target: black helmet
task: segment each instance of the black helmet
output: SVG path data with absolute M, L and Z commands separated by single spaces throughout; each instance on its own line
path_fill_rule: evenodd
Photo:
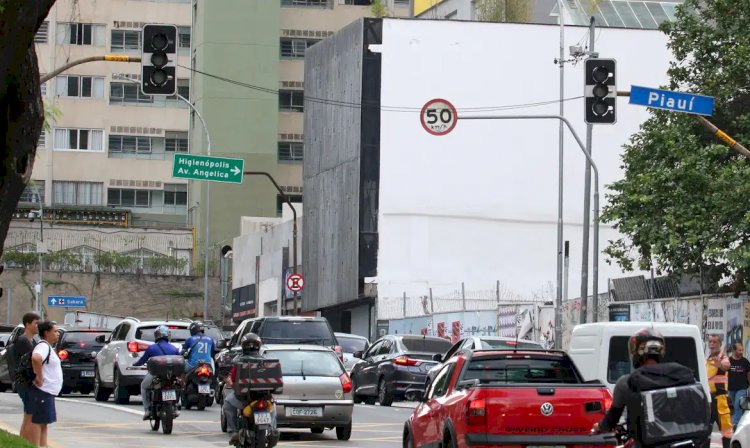
M 191 336 L 193 336 L 199 333 L 201 333 L 205 332 L 205 328 L 203 323 L 199 321 L 195 321 L 190 324 L 189 329 Z
M 253 333 L 250 333 L 242 337 L 241 346 L 243 353 L 248 354 L 255 353 L 259 351 L 261 347 L 262 342 L 259 336 Z
M 154 334 L 154 338 L 155 342 L 157 342 L 162 339 L 169 341 L 170 335 L 170 331 L 168 327 L 164 325 L 160 325 L 155 329 Z
M 658 362 L 662 362 L 665 356 L 665 341 L 662 335 L 656 330 L 652 328 L 644 328 L 633 335 L 629 340 L 628 348 L 633 367 L 637 368 L 643 365 L 647 359 L 653 359 Z

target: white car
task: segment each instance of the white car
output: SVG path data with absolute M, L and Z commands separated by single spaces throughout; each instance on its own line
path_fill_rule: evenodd
M 733 448 L 750 448 L 750 411 L 750 398 L 747 397 L 741 400 L 741 406 L 744 412 L 732 436 L 730 446 Z
M 128 369 L 140 358 L 150 345 L 154 343 L 154 330 L 161 325 L 166 325 L 170 330 L 170 341 L 175 347 L 180 348 L 190 335 L 189 328 L 189 322 L 181 321 L 142 321 L 129 317 L 120 322 L 105 340 L 103 336 L 101 342 L 107 343 L 96 356 L 94 384 L 94 392 L 96 401 L 107 401 L 112 393 L 116 404 L 128 404 L 131 395 L 140 395 L 140 385 L 146 373 L 143 369 Z
M 343 357 L 343 361 L 346 371 L 350 374 L 353 367 L 357 362 L 361 362 L 361 360 L 352 356 L 357 352 L 366 352 L 370 345 L 369 340 L 362 336 L 344 333 L 335 333 L 338 345 L 342 347 Z

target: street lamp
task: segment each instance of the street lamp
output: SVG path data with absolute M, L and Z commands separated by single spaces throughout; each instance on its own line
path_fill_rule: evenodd
M 43 254 L 47 251 L 44 246 L 43 229 L 43 218 L 44 214 L 43 207 L 43 200 L 37 187 L 32 184 L 31 187 L 34 191 L 40 207 L 39 210 L 33 210 L 29 211 L 28 216 L 29 221 L 33 223 L 36 218 L 39 217 L 40 229 L 40 240 L 38 245 L 37 243 L 37 252 L 39 256 L 39 282 L 35 289 L 36 296 L 35 299 L 35 310 L 37 313 L 41 313 L 41 303 L 40 299 L 43 294 L 43 277 L 44 263 Z

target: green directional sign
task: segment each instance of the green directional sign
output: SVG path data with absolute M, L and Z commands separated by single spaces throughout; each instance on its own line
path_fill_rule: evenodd
M 197 180 L 203 180 L 230 183 L 241 184 L 243 179 L 244 161 L 243 159 L 187 154 L 175 153 L 173 161 L 173 177 Z

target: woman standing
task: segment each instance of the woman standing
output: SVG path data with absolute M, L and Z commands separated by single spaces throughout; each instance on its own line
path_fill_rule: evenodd
M 55 398 L 61 390 L 63 382 L 63 378 L 60 360 L 52 346 L 56 344 L 59 338 L 58 330 L 55 321 L 45 321 L 38 324 L 38 330 L 41 341 L 34 349 L 32 357 L 33 368 L 36 376 L 29 390 L 29 399 L 32 412 L 31 441 L 40 447 L 48 446 L 47 437 L 49 424 L 56 422 Z

